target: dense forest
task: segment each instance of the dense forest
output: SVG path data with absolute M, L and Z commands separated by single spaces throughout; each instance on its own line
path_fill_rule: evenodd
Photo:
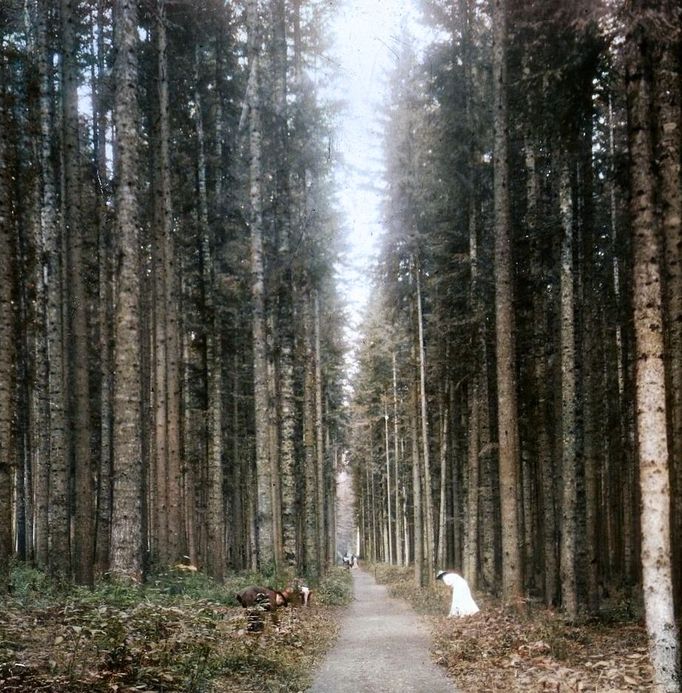
M 341 316 L 331 267 L 338 253 L 337 224 L 330 202 L 329 115 L 317 98 L 313 69 L 325 24 L 324 3 L 127 2 L 42 0 L 1 3 L 0 192 L 2 286 L 0 346 L 0 571 L 5 582 L 9 555 L 31 562 L 55 576 L 88 585 L 104 574 L 138 580 L 154 568 L 188 562 L 219 579 L 226 569 L 257 568 L 266 573 L 289 565 L 314 579 L 332 560 L 334 547 L 334 474 L 341 438 Z
M 516 604 L 525 601 L 560 607 L 571 619 L 614 601 L 643 600 L 658 687 L 671 692 L 679 683 L 679 643 L 675 617 L 682 613 L 682 349 L 681 12 L 676 1 L 420 0 L 424 21 L 438 38 L 419 51 L 407 31 L 400 38 L 383 119 L 385 170 L 382 244 L 355 365 L 348 375 L 344 300 L 337 281 L 344 245 L 333 185 L 335 112 L 323 93 L 333 76 L 326 55 L 332 3 L 321 0 L 3 0 L 0 12 L 0 591 L 8 590 L 11 560 L 34 565 L 61 582 L 92 585 L 103 576 L 134 583 L 174 563 L 195 566 L 217 580 L 242 568 L 319 579 L 337 559 L 337 473 L 350 464 L 360 555 L 371 561 L 413 566 L 417 586 L 429 587 L 438 568 L 458 568 L 472 587 Z
M 424 16 L 441 38 L 421 55 L 404 35 L 394 71 L 385 121 L 386 183 L 385 232 L 376 279 L 377 298 L 367 311 L 352 409 L 351 436 L 362 553 L 390 563 L 414 564 L 417 584 L 433 582 L 434 568 L 459 568 L 473 587 L 504 596 L 560 606 L 567 614 L 598 613 L 602 603 L 644 595 L 649 628 L 670 677 L 677 665 L 674 609 L 682 611 L 682 316 L 680 144 L 680 9 L 676 2 L 496 2 L 424 0 Z

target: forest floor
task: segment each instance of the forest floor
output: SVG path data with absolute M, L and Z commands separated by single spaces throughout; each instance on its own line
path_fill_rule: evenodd
M 451 596 L 449 588 L 438 585 L 434 591 L 425 590 L 415 591 L 412 571 L 386 566 L 370 566 L 378 581 L 386 584 L 390 594 L 409 601 L 425 620 L 433 635 L 432 657 L 447 670 L 458 691 L 476 693 L 523 691 L 585 692 L 614 693 L 622 691 L 652 691 L 652 672 L 647 651 L 646 633 L 642 621 L 635 616 L 633 605 L 624 601 L 603 612 L 600 618 L 584 618 L 572 623 L 555 611 L 539 607 L 525 608 L 523 613 L 505 608 L 491 598 L 475 596 L 482 611 L 474 616 L 459 619 L 447 618 Z
M 68 693 L 103 692 L 132 693 L 209 692 L 214 693 L 264 691 L 293 692 L 308 689 L 315 669 L 336 638 L 340 608 L 350 597 L 351 581 L 347 571 L 336 570 L 315 590 L 310 608 L 297 607 L 278 609 L 276 625 L 266 614 L 263 633 L 248 634 L 246 611 L 235 602 L 234 594 L 250 584 L 264 584 L 258 575 L 233 575 L 220 586 L 197 574 L 170 573 L 158 576 L 143 587 L 123 587 L 104 583 L 91 590 L 80 588 L 57 589 L 43 574 L 24 568 L 16 568 L 12 594 L 0 606 L 0 690 L 4 693 Z
M 351 593 L 351 573 L 336 568 L 314 594 L 311 608 L 279 609 L 277 625 L 267 620 L 263 634 L 255 635 L 246 633 L 246 611 L 237 605 L 233 595 L 245 586 L 263 581 L 258 575 L 233 575 L 220 586 L 197 574 L 170 573 L 156 577 L 141 589 L 102 583 L 93 590 L 71 587 L 59 590 L 40 572 L 17 567 L 12 592 L 0 605 L 0 689 L 3 693 L 196 692 L 206 693 L 276 691 L 283 693 L 307 690 L 334 642 Z M 440 584 L 432 590 L 415 590 L 412 570 L 379 565 L 365 567 L 395 597 L 409 602 L 432 635 L 431 657 L 451 678 L 454 689 L 462 693 L 529 691 L 598 691 L 602 693 L 652 690 L 645 630 L 632 604 L 622 601 L 598 618 L 570 622 L 554 611 L 538 607 L 521 613 L 504 608 L 495 600 L 475 594 L 482 612 L 466 619 L 447 619 L 450 591 Z

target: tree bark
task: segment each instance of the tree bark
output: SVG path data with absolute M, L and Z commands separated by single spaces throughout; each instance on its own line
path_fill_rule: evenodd
M 393 561 L 392 539 L 393 527 L 392 519 L 391 476 L 390 452 L 389 433 L 387 400 L 385 397 L 384 402 L 384 437 L 386 480 L 386 504 L 387 522 L 388 544 L 388 561 L 391 565 Z
M 84 241 L 84 228 L 81 216 L 81 188 L 78 98 L 77 92 L 79 75 L 76 29 L 76 0 L 61 0 L 62 88 L 62 126 L 64 193 L 62 217 L 67 249 L 67 265 L 66 272 L 69 282 L 67 336 L 66 342 L 69 346 L 69 372 L 70 392 L 66 392 L 70 401 L 69 416 L 71 422 L 74 477 L 74 576 L 77 583 L 93 584 L 94 546 L 92 463 L 90 449 L 90 407 L 88 341 L 85 288 L 83 284 L 84 268 L 82 256 Z
M 441 392 L 440 399 L 440 408 L 439 455 L 440 483 L 438 539 L 437 549 L 434 553 L 439 566 L 446 566 L 447 554 L 447 539 L 446 535 L 447 507 L 447 493 L 446 495 L 448 476 L 448 456 L 449 422 L 450 412 L 446 403 L 447 392 Z
M 207 447 L 207 543 L 206 570 L 215 580 L 222 580 L 224 575 L 225 521 L 223 495 L 222 437 L 222 396 L 220 342 L 218 334 L 217 306 L 214 301 L 215 285 L 215 268 L 213 242 L 209 223 L 205 149 L 201 94 L 199 90 L 199 54 L 197 49 L 195 56 L 195 88 L 197 152 L 199 227 L 202 262 L 202 276 L 205 341 L 205 365 L 207 393 L 205 414 Z
M 289 146 L 288 105 L 289 89 L 287 80 L 288 64 L 287 37 L 287 3 L 283 0 L 271 3 L 273 24 L 274 115 L 276 164 L 275 179 L 276 190 L 275 203 L 275 219 L 278 244 L 277 248 L 280 267 L 277 290 L 277 328 L 279 404 L 279 466 L 281 501 L 282 550 L 287 565 L 296 564 L 296 518 L 298 513 L 295 477 L 295 434 L 296 430 L 295 411 L 293 351 L 294 347 L 294 274 L 292 270 L 293 258 L 291 254 L 291 218 L 290 207 L 293 201 L 289 181 Z M 301 190 L 304 197 L 307 191 Z
M 679 30 L 674 38 L 657 42 L 655 53 L 655 103 L 657 107 L 658 143 L 656 154 L 662 211 L 662 230 L 664 249 L 664 293 L 666 365 L 668 391 L 671 488 L 673 507 L 673 575 L 675 590 L 677 615 L 682 614 L 682 356 L 682 257 L 682 180 L 680 174 L 680 161 L 682 146 L 682 117 L 680 75 L 680 50 L 682 43 Z M 679 28 L 680 12 L 678 7 L 677 22 Z
M 581 392 L 576 407 L 577 436 L 582 432 L 582 464 L 578 466 L 578 474 L 582 470 L 585 497 L 583 513 L 579 512 L 578 541 L 584 548 L 578 552 L 579 564 L 577 576 L 585 576 L 585 602 L 590 613 L 598 613 L 600 596 L 599 583 L 600 543 L 598 538 L 599 508 L 599 469 L 603 462 L 607 432 L 614 429 L 620 433 L 621 421 L 612 414 L 619 411 L 617 387 L 612 389 L 607 386 L 606 376 L 608 371 L 604 356 L 608 337 L 605 321 L 605 308 L 602 287 L 609 284 L 601 259 L 594 217 L 593 124 L 592 88 L 585 83 L 583 94 L 584 103 L 582 121 L 579 131 L 576 203 L 579 214 L 580 233 L 576 236 L 579 243 L 575 264 L 579 263 L 578 286 L 583 285 L 576 299 L 576 307 L 583 305 L 582 311 L 574 313 L 574 319 L 579 329 L 581 348 L 576 376 L 581 382 L 575 388 Z M 625 533 L 622 520 L 627 499 L 622 480 L 618 487 L 618 499 L 616 513 L 620 550 L 611 552 L 618 557 L 619 567 L 623 565 L 622 538 Z M 620 479 L 626 478 L 620 470 L 622 463 L 615 461 L 624 459 L 621 436 L 617 435 L 618 444 L 608 446 L 613 450 L 614 466 L 619 469 Z M 610 416 L 603 417 L 603 409 L 605 401 Z
M 469 0 L 461 4 L 461 12 L 466 17 L 465 60 L 465 78 L 467 93 L 467 124 L 472 142 L 469 156 L 473 186 L 469 196 L 468 220 L 470 279 L 470 308 L 474 325 L 472 339 L 474 356 L 470 383 L 467 391 L 468 401 L 467 460 L 464 475 L 466 479 L 466 517 L 464 531 L 462 565 L 463 572 L 472 589 L 476 588 L 478 581 L 479 529 L 480 459 L 482 432 L 481 407 L 488 407 L 488 402 L 481 395 L 488 390 L 481 387 L 483 379 L 487 379 L 486 337 L 483 303 L 480 282 L 479 219 L 479 204 L 475 187 L 479 180 L 477 161 L 479 155 L 473 117 L 473 67 L 470 63 L 471 45 L 471 10 Z
M 621 262 L 618 250 L 620 242 L 618 215 L 615 127 L 612 99 L 609 95 L 607 114 L 609 134 L 609 216 L 611 263 L 608 291 L 611 309 L 617 316 L 612 334 L 607 344 L 607 386 L 610 391 L 619 393 L 608 401 L 614 418 L 619 422 L 615 432 L 611 426 L 610 451 L 614 448 L 613 455 L 624 462 L 623 496 L 625 500 L 623 508 L 624 542 L 623 550 L 625 577 L 633 583 L 638 572 L 637 525 L 636 501 L 637 485 L 635 479 L 634 440 L 632 406 L 627 396 L 632 390 L 630 372 L 626 367 L 630 359 L 629 348 L 631 330 L 626 330 L 624 326 L 630 322 L 625 315 L 625 308 L 627 291 L 623 290 Z M 615 384 L 611 388 L 609 382 Z
M 165 289 L 167 282 L 165 271 L 165 236 L 170 230 L 170 217 L 166 202 L 170 202 L 168 174 L 168 121 L 168 92 L 166 54 L 165 1 L 159 0 L 156 4 L 155 40 L 157 56 L 157 86 L 158 116 L 156 122 L 154 168 L 155 187 L 154 204 L 154 226 L 152 234 L 152 309 L 153 313 L 152 340 L 151 404 L 153 413 L 152 438 L 152 456 L 150 466 L 150 514 L 152 558 L 161 569 L 171 563 L 168 541 L 169 524 L 168 519 L 169 504 L 168 495 L 168 427 L 167 404 L 166 303 Z
M 495 298 L 497 365 L 497 384 L 500 488 L 502 539 L 502 586 L 505 599 L 510 600 L 522 596 L 523 589 L 517 508 L 519 463 L 518 407 L 516 381 L 515 324 L 513 302 L 514 289 L 510 207 L 508 148 L 506 44 L 507 40 L 507 0 L 495 0 L 493 15 L 493 77 L 494 99 L 494 152 Z
M 48 27 L 52 19 L 49 13 L 50 3 L 42 0 L 39 7 L 38 41 L 40 48 L 39 68 L 41 89 L 41 168 L 42 184 L 41 223 L 45 255 L 45 264 L 43 272 L 46 300 L 50 439 L 49 462 L 49 497 L 47 507 L 47 558 L 50 571 L 54 576 L 65 577 L 70 574 L 70 540 L 67 499 L 68 479 L 67 474 L 65 430 L 66 402 L 64 387 L 64 357 L 62 295 L 62 238 L 57 199 L 57 188 L 52 156 L 52 145 L 55 133 L 52 124 L 53 105 L 50 85 L 52 65 L 52 53 L 48 46 Z M 42 546 L 43 540 L 39 536 L 38 543 Z
M 260 48 L 258 6 L 257 0 L 250 0 L 247 6 L 249 77 L 247 100 L 249 115 L 250 189 L 251 278 L 252 320 L 254 363 L 254 404 L 255 410 L 256 444 L 257 504 L 258 559 L 260 570 L 267 570 L 274 564 L 273 501 L 272 492 L 273 482 L 268 438 L 269 406 L 267 375 L 267 359 L 263 246 L 262 152 L 261 110 L 259 80 Z
M 642 551 L 642 574 L 645 611 L 651 661 L 654 669 L 654 686 L 657 691 L 673 692 L 679 690 L 680 681 L 679 658 L 679 638 L 674 616 L 672 578 L 670 522 L 669 452 L 667 434 L 667 409 L 664 352 L 662 277 L 663 250 L 660 245 L 655 204 L 654 154 L 651 138 L 651 80 L 649 63 L 651 40 L 644 25 L 644 8 L 636 1 L 631 6 L 634 11 L 626 40 L 627 62 L 626 82 L 628 95 L 631 192 L 630 204 L 633 251 L 633 300 L 636 355 L 636 419 L 641 495 Z
M 560 169 L 559 194 L 562 234 L 560 267 L 561 317 L 561 386 L 562 398 L 561 417 L 562 439 L 562 530 L 561 553 L 561 587 L 563 608 L 571 619 L 575 619 L 577 615 L 576 552 L 577 548 L 577 462 L 576 423 L 576 367 L 575 344 L 573 267 L 573 208 L 570 175 L 567 161 L 562 161 Z
M 104 186 L 108 179 L 106 151 L 107 137 L 106 91 L 104 29 L 105 22 L 103 0 L 97 0 L 97 61 L 96 76 L 93 80 L 93 145 L 98 184 L 96 194 L 99 266 L 99 369 L 100 391 L 99 405 L 100 425 L 100 451 L 96 482 L 95 570 L 98 575 L 106 573 L 109 567 L 110 541 L 111 498 L 113 368 L 112 357 L 113 287 L 112 248 L 111 228 L 107 210 L 108 188 Z
M 429 434 L 426 389 L 426 372 L 422 299 L 421 289 L 420 266 L 415 266 L 417 315 L 420 400 L 420 409 L 424 482 L 423 502 L 424 506 L 424 568 L 426 572 L 426 583 L 431 584 L 435 581 L 434 564 L 434 536 L 432 500 L 432 491 L 429 446 Z
M 63 452 L 63 392 L 54 392 L 55 377 L 54 368 L 62 361 L 55 362 L 57 355 L 54 350 L 57 345 L 61 345 L 61 336 L 56 337 L 52 328 L 52 317 L 62 317 L 54 314 L 53 305 L 54 297 L 49 293 L 55 288 L 55 280 L 61 276 L 58 272 L 55 277 L 55 270 L 59 265 L 59 255 L 53 256 L 58 239 L 58 217 L 54 173 L 51 156 L 52 128 L 52 98 L 50 90 L 52 55 L 48 45 L 47 28 L 49 20 L 47 3 L 41 2 L 38 7 L 37 20 L 37 35 L 38 67 L 40 90 L 40 134 L 39 151 L 41 186 L 40 211 L 40 238 L 37 245 L 41 248 L 39 285 L 36 300 L 41 301 L 43 343 L 41 347 L 40 366 L 43 376 L 45 398 L 42 406 L 45 425 L 45 445 L 42 456 L 35 470 L 36 491 L 35 548 L 36 564 L 42 569 L 49 569 L 50 553 L 49 548 L 52 531 L 50 527 L 50 496 L 51 456 L 61 447 Z M 62 379 L 61 374 L 58 382 L 61 387 Z M 61 319 L 58 326 L 61 331 Z M 61 288 L 61 280 L 57 286 Z
M 422 588 L 424 580 L 424 540 L 423 517 L 422 486 L 422 475 L 420 470 L 421 464 L 419 456 L 418 429 L 418 384 L 415 379 L 411 385 L 410 412 L 409 416 L 410 422 L 411 455 L 412 461 L 412 485 L 413 507 L 413 537 L 414 547 L 413 551 L 415 571 L 415 581 L 417 588 Z M 413 348 L 413 360 L 416 355 Z
M 316 450 L 316 395 L 315 372 L 315 323 L 313 299 L 308 290 L 305 295 L 303 334 L 304 350 L 303 416 L 304 484 L 304 523 L 303 542 L 305 571 L 309 578 L 317 578 L 320 573 L 319 557 L 320 555 L 317 505 L 319 500 L 318 495 L 318 474 Z
M 117 158 L 116 219 L 115 225 L 117 266 L 114 335 L 113 461 L 113 496 L 111 534 L 111 570 L 114 577 L 126 581 L 141 581 L 143 572 L 142 559 L 143 528 L 141 515 L 143 477 L 141 405 L 140 290 L 140 262 L 137 189 L 138 185 L 138 153 L 140 149 L 137 95 L 137 63 L 138 41 L 137 6 L 133 0 L 116 0 L 114 7 L 114 24 L 116 56 L 114 71 L 116 78 L 114 113 L 117 137 L 115 145 Z
M 12 470 L 16 463 L 13 431 L 16 373 L 15 362 L 16 322 L 14 314 L 13 302 L 15 243 L 16 230 L 12 212 L 12 202 L 10 198 L 11 178 L 8 162 L 8 137 L 9 131 L 6 114 L 5 73 L 4 56 L 2 56 L 0 66 L 1 87 L 0 92 L 0 278 L 0 374 L 0 594 L 8 592 L 9 586 L 9 566 L 13 554 L 12 535 Z
M 467 470 L 466 501 L 466 518 L 463 555 L 463 574 L 472 589 L 477 588 L 478 576 L 479 529 L 479 521 L 480 443 L 479 438 L 481 401 L 478 375 L 474 374 L 468 393 L 469 406 L 468 421 Z
M 404 525 L 400 499 L 399 450 L 398 398 L 396 358 L 395 351 L 392 352 L 393 414 L 394 460 L 395 500 L 395 511 L 396 521 L 395 525 L 396 547 L 396 561 L 397 565 L 404 565 L 406 562 L 404 557 L 405 553 L 403 550 L 403 529 Z

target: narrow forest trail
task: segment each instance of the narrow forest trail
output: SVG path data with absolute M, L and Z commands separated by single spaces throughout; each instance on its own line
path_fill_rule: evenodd
M 373 577 L 360 569 L 354 569 L 352 573 L 354 598 L 341 623 L 339 639 L 317 672 L 310 693 L 402 692 L 453 693 L 455 686 L 429 658 L 429 636 L 413 610 L 405 603 L 389 597 L 386 587 L 377 584 Z

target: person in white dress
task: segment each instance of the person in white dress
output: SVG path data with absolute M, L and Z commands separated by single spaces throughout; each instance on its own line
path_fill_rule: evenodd
M 476 613 L 480 610 L 473 598 L 467 581 L 460 575 L 452 571 L 441 571 L 438 572 L 436 579 L 441 581 L 446 585 L 452 588 L 452 600 L 449 615 L 449 617 L 460 617 L 472 615 Z

